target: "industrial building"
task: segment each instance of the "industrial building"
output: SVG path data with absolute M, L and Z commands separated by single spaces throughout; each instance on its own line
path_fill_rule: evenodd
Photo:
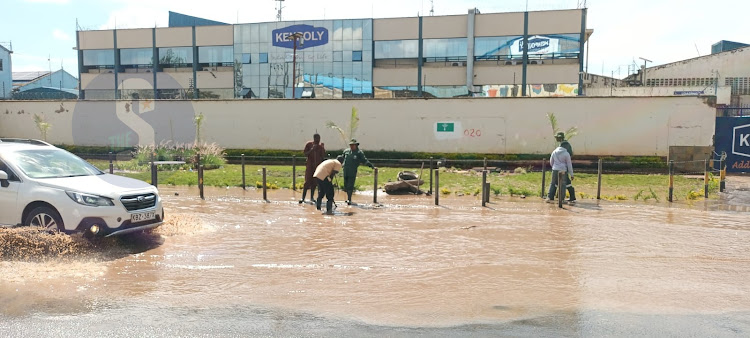
M 0 43 L 0 99 L 6 99 L 10 98 L 11 94 L 12 86 L 12 65 L 11 60 L 12 48 L 7 48 Z
M 727 88 L 729 100 L 719 100 L 719 104 L 734 106 L 750 105 L 750 58 L 750 47 L 744 44 L 722 41 L 711 47 L 717 52 L 712 54 L 647 68 L 643 69 L 625 79 L 629 84 L 654 89 L 669 88 L 672 95 L 715 95 L 721 98 L 721 88 Z
M 154 99 L 310 98 L 321 99 L 354 98 L 436 97 L 485 96 L 494 97 L 531 96 L 581 96 L 585 43 L 594 30 L 586 28 L 586 9 L 504 13 L 483 13 L 471 8 L 465 15 L 369 19 L 319 20 L 255 23 L 230 25 L 170 12 L 170 27 L 156 28 L 77 31 L 77 44 L 81 99 Z
M 12 72 L 13 84 L 13 91 L 11 97 L 17 100 L 52 99 L 76 99 L 78 94 L 77 86 L 79 79 L 62 69 L 52 72 L 44 71 Z

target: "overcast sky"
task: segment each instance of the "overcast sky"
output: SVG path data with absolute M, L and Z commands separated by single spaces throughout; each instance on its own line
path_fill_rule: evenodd
M 589 72 L 622 78 L 627 75 L 628 64 L 641 63 L 640 56 L 652 60 L 649 66 L 663 64 L 709 54 L 711 44 L 723 40 L 750 43 L 750 0 L 588 0 L 588 27 L 595 30 L 589 41 Z M 0 44 L 13 43 L 13 71 L 56 70 L 62 66 L 77 77 L 75 45 L 76 18 L 83 29 L 167 27 L 169 10 L 186 14 L 229 23 L 267 22 L 276 20 L 276 0 L 249 0 L 243 1 L 221 0 L 2 0 L 4 9 L 8 10 L 0 21 Z M 575 9 L 583 0 L 408 0 L 285 0 L 283 4 L 283 20 L 403 17 L 421 14 L 428 16 L 433 5 L 435 15 L 465 14 L 469 8 L 478 8 L 482 13 L 532 10 Z

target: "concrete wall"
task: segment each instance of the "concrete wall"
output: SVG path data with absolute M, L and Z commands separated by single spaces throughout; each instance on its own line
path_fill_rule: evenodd
M 79 39 L 79 47 L 81 50 L 94 49 L 110 49 L 114 48 L 114 35 L 112 30 L 103 30 L 99 31 L 78 31 Z
M 389 18 L 387 19 L 373 19 L 373 40 L 391 40 L 414 39 L 419 39 L 419 18 Z
M 713 96 L 715 91 L 713 86 L 706 87 L 702 86 L 697 87 L 690 86 L 686 87 L 615 87 L 611 88 L 607 87 L 585 88 L 585 96 L 627 96 L 631 97 L 636 96 L 675 96 L 675 92 L 699 91 L 703 91 L 705 96 Z M 731 100 L 731 86 L 718 86 L 717 104 L 725 104 L 729 105 Z
M 129 48 L 153 48 L 153 33 L 151 28 L 145 28 L 143 29 L 121 29 L 117 30 L 117 42 L 118 48 L 122 49 Z
M 459 38 L 467 36 L 467 15 L 454 15 L 452 16 L 428 16 L 423 18 L 423 39 L 442 38 Z
M 177 142 L 192 142 L 195 138 L 194 115 L 204 113 L 203 138 L 227 148 L 300 149 L 317 129 L 330 150 L 345 148 L 345 144 L 334 130 L 325 127 L 328 120 L 345 127 L 348 123 L 352 107 L 356 107 L 360 115 L 359 131 L 356 135 L 365 150 L 382 150 L 484 153 L 535 153 L 546 156 L 555 144 L 546 114 L 555 112 L 561 129 L 577 126 L 580 135 L 570 140 L 579 155 L 647 155 L 668 156 L 670 146 L 711 146 L 715 124 L 715 110 L 696 97 L 576 98 L 513 98 L 374 100 L 310 100 L 140 101 L 0 101 L 0 137 L 39 138 L 39 133 L 33 121 L 33 114 L 43 115 L 53 125 L 48 133 L 48 141 L 59 144 L 128 146 L 173 140 Z M 453 123 L 453 132 L 438 132 L 443 124 Z

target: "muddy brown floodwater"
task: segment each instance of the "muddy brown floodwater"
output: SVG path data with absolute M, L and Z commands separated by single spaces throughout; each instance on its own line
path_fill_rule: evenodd
M 536 198 L 499 198 L 483 209 L 475 197 L 446 197 L 437 208 L 429 196 L 378 196 L 382 206 L 373 207 L 371 195 L 356 195 L 354 207 L 338 202 L 337 216 L 324 216 L 310 205 L 298 205 L 292 192 L 270 191 L 268 203 L 261 201 L 259 191 L 209 188 L 204 202 L 195 188 L 160 187 L 170 221 L 156 232 L 90 244 L 62 244 L 73 249 L 40 257 L 6 255 L 0 263 L 0 333 L 10 336 L 322 336 L 750 336 L 750 238 L 746 198 L 736 194 L 718 201 L 688 204 L 600 202 L 589 200 L 561 210 Z

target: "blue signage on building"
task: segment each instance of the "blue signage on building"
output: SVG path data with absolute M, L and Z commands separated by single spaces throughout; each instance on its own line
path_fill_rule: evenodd
M 300 24 L 277 29 L 272 31 L 272 45 L 277 47 L 293 49 L 294 47 L 294 41 L 288 39 L 289 36 L 298 33 L 302 34 L 301 41 L 297 41 L 297 49 L 302 49 L 328 44 L 328 30 L 323 27 L 316 27 L 309 25 Z
M 716 120 L 715 151 L 720 154 L 726 154 L 726 159 L 727 171 L 732 172 L 750 172 L 750 119 L 743 117 L 718 117 Z
M 550 47 L 550 39 L 542 37 L 535 37 L 537 38 L 528 39 L 528 52 L 531 53 L 543 50 Z M 523 52 L 523 39 L 521 39 L 518 45 L 519 46 L 518 50 L 519 54 Z

